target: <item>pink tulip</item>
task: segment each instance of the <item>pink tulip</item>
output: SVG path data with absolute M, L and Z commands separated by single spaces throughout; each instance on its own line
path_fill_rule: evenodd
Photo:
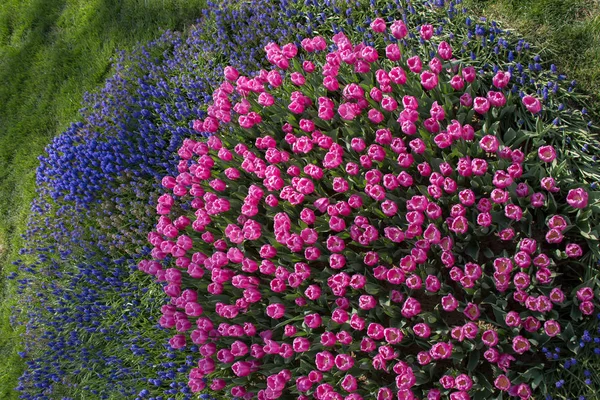
M 386 23 L 384 19 L 382 18 L 377 18 L 371 22 L 370 27 L 374 32 L 381 33 L 385 32 L 386 28 Z
M 334 357 L 329 351 L 323 351 L 316 354 L 315 359 L 315 365 L 319 371 L 325 372 L 331 370 L 335 365 L 334 361 Z
M 397 44 L 390 44 L 386 46 L 386 57 L 391 61 L 399 61 L 401 57 L 401 53 L 399 48 Z
M 245 361 L 239 361 L 235 363 L 234 363 L 231 368 L 235 375 L 239 377 L 244 377 L 250 375 L 252 371 L 251 368 L 250 363 Z
M 476 78 L 476 72 L 474 67 L 470 66 L 471 67 L 467 67 L 462 70 L 462 75 L 465 81 L 469 82 L 467 83 L 472 83 Z
M 556 152 L 553 146 L 548 145 L 546 146 L 541 146 L 538 150 L 538 157 L 539 157 L 541 161 L 548 163 L 552 162 L 556 157 Z
M 437 86 L 438 82 L 438 76 L 435 74 L 429 71 L 424 71 L 426 72 L 421 73 L 421 83 L 423 87 L 427 90 L 431 90 Z
M 493 85 L 500 89 L 505 88 L 508 84 L 511 77 L 511 74 L 508 72 L 498 71 L 494 77 L 493 78 Z
M 461 96 L 460 97 L 460 105 L 464 107 L 471 107 L 471 106 L 473 103 L 473 99 L 469 93 L 466 93 Z
M 410 71 L 416 73 L 420 73 L 422 69 L 422 64 L 421 60 L 419 56 L 414 56 L 409 58 L 408 57 L 407 64 L 408 66 Z
M 568 204 L 574 208 L 581 209 L 585 208 L 588 204 L 588 194 L 585 190 L 581 188 L 576 188 L 578 189 L 573 189 L 569 190 L 568 194 L 566 199 Z
M 394 67 L 390 70 L 389 75 L 391 82 L 399 85 L 403 85 L 405 84 L 407 80 L 407 76 L 405 72 L 402 68 L 398 67 Z
M 393 36 L 397 39 L 401 39 L 407 36 L 408 34 L 408 30 L 404 22 L 400 20 L 395 20 L 390 27 L 391 32 Z
M 350 375 L 346 375 L 340 384 L 341 387 L 347 392 L 353 392 L 357 390 L 358 390 L 358 383 L 357 379 L 353 376 L 349 374 Z
M 285 44 L 281 49 L 281 52 L 283 56 L 289 59 L 294 58 L 297 54 L 298 50 L 295 44 L 291 43 L 287 43 L 289 44 Z
M 455 386 L 455 378 L 449 375 L 445 375 L 441 377 L 439 381 L 443 388 L 446 389 L 453 389 Z
M 421 26 L 420 31 L 420 35 L 422 39 L 426 41 L 430 39 L 433 35 L 433 26 L 428 24 L 425 24 Z
M 239 76 L 239 73 L 234 67 L 228 66 L 224 68 L 224 76 L 227 80 L 232 81 L 232 82 L 237 80 Z
M 276 304 L 271 304 L 266 308 L 266 312 L 269 317 L 274 319 L 278 319 L 283 317 L 285 312 L 285 307 L 283 304 L 275 303 Z
M 468 391 L 472 388 L 473 384 L 472 380 L 468 375 L 464 374 L 459 374 L 455 379 L 455 387 L 457 390 Z
M 549 320 L 544 323 L 544 331 L 548 336 L 552 337 L 556 336 L 561 333 L 561 329 L 560 325 L 557 321 L 553 320 Z
M 494 381 L 494 386 L 498 389 L 502 391 L 508 391 L 511 387 L 511 382 L 507 376 L 502 374 L 501 373 Z
M 354 364 L 354 359 L 352 356 L 345 354 L 339 354 L 335 356 L 335 358 L 334 362 L 337 369 L 341 371 L 346 371 L 352 368 Z
M 503 107 L 506 103 L 506 98 L 502 92 L 490 91 L 487 94 L 487 98 L 490 103 L 491 106 L 496 107 Z
M 584 301 L 579 304 L 579 308 L 583 315 L 591 315 L 594 313 L 594 309 L 595 307 L 593 302 L 589 301 Z
M 522 98 L 522 102 L 524 106 L 525 106 L 527 110 L 534 114 L 536 114 L 541 111 L 541 104 L 539 100 L 539 99 L 532 97 L 534 96 L 527 95 Z
M 452 48 L 447 42 L 443 41 L 438 45 L 438 53 L 442 59 L 447 60 L 451 59 L 452 57 Z
M 436 57 L 435 57 L 431 59 L 429 63 L 429 67 L 432 72 L 436 74 L 439 74 L 442 70 L 442 62 Z
M 454 75 L 450 81 L 450 83 L 451 87 L 455 90 L 458 91 L 463 89 L 465 85 L 464 81 L 462 77 L 458 75 Z
M 475 97 L 474 102 L 473 109 L 478 113 L 482 115 L 488 112 L 490 105 L 489 101 L 486 98 L 482 97 Z
M 315 329 L 321 326 L 322 320 L 320 315 L 316 313 L 312 313 L 314 314 L 309 314 L 305 316 L 304 321 L 306 325 L 310 328 Z
M 512 341 L 512 347 L 515 352 L 519 354 L 523 354 L 529 350 L 531 345 L 530 346 L 530 342 L 524 337 L 519 335 L 515 337 L 514 337 Z
M 578 300 L 581 301 L 589 301 L 594 299 L 594 292 L 592 288 L 588 287 L 582 287 L 577 291 L 576 295 Z
M 310 341 L 307 339 L 303 337 L 296 337 L 298 338 L 294 338 L 292 347 L 294 351 L 295 352 L 299 353 L 308 351 L 310 348 Z

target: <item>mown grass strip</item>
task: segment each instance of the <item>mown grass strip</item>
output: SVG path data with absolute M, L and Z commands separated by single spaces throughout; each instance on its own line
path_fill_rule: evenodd
M 0 389 L 0 399 L 16 399 L 17 395 L 13 390 L 22 371 L 23 361 L 18 355 L 21 331 L 10 323 L 11 308 L 21 300 L 16 297 L 16 290 L 5 277 L 15 270 L 11 263 L 19 257 L 18 253 L 23 244 L 20 235 L 25 232 L 30 204 L 34 196 L 37 159 L 48 142 L 77 118 L 84 92 L 96 90 L 111 73 L 111 60 L 118 50 L 132 51 L 138 43 L 144 43 L 157 38 L 164 29 L 181 30 L 198 19 L 205 4 L 205 0 L 6 0 L 0 6 L 0 113 L 0 269 Z

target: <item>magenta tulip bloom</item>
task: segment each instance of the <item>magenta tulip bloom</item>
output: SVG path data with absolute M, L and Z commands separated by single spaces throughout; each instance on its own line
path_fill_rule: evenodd
M 228 80 L 233 81 L 237 80 L 239 76 L 239 73 L 234 67 L 228 66 L 224 68 L 224 77 Z
M 390 27 L 392 35 L 397 39 L 401 39 L 407 36 L 408 34 L 408 30 L 404 22 L 400 20 L 395 20 Z
M 585 208 L 588 204 L 588 193 L 582 188 L 573 189 L 569 190 L 567 197 L 567 203 L 573 207 L 579 209 Z
M 594 292 L 592 288 L 588 287 L 584 287 L 580 289 L 579 289 L 576 294 L 578 300 L 581 301 L 589 301 L 593 299 L 594 297 Z
M 424 71 L 426 72 L 421 73 L 421 83 L 423 87 L 427 90 L 431 90 L 437 86 L 438 82 L 438 77 L 435 73 L 428 71 Z
M 541 111 L 541 105 L 540 100 L 532 96 L 528 95 L 527 95 L 522 98 L 522 102 L 524 106 L 525 106 L 527 110 L 534 114 L 536 114 Z
M 250 362 L 243 361 L 239 361 L 235 363 L 234 363 L 231 368 L 235 375 L 239 377 L 244 377 L 250 375 L 251 371 L 251 366 Z
M 463 89 L 465 84 L 463 79 L 461 76 L 457 75 L 454 75 L 450 81 L 450 84 L 453 89 L 458 91 Z
M 523 354 L 529 350 L 531 346 L 530 342 L 524 337 L 519 335 L 515 337 L 514 337 L 512 341 L 512 347 L 515 352 L 519 354 Z
M 316 354 L 315 359 L 315 364 L 318 370 L 325 372 L 331 370 L 335 366 L 334 357 L 329 351 L 323 351 Z
M 447 42 L 443 41 L 438 45 L 438 53 L 442 59 L 447 60 L 451 59 L 452 57 L 452 48 Z
M 478 113 L 482 115 L 488 112 L 490 105 L 489 101 L 486 98 L 482 97 L 476 97 L 474 100 L 473 109 Z
M 396 44 L 388 44 L 386 48 L 386 57 L 391 61 L 396 61 L 400 60 L 401 56 L 401 53 L 398 45 Z
M 582 256 L 583 255 L 583 251 L 581 247 L 577 244 L 569 243 L 571 244 L 567 244 L 566 249 L 566 253 L 568 257 L 573 258 L 577 258 Z
M 384 19 L 382 18 L 377 18 L 371 22 L 370 27 L 374 32 L 381 33 L 385 32 L 386 28 L 386 23 Z
M 548 163 L 552 162 L 556 157 L 556 152 L 553 146 L 548 145 L 546 146 L 541 146 L 538 150 L 538 157 L 539 157 L 541 161 Z
M 494 384 L 496 388 L 502 391 L 508 391 L 511 387 L 511 382 L 507 376 L 502 374 L 495 379 Z
M 583 315 L 591 315 L 594 313 L 594 309 L 595 307 L 593 302 L 589 301 L 584 301 L 579 304 L 579 308 Z
M 501 89 L 507 86 L 512 75 L 508 72 L 498 71 L 494 77 L 493 78 L 493 85 L 500 89 Z
M 557 321 L 553 320 L 549 320 L 544 323 L 544 330 L 546 334 L 547 335 L 551 337 L 557 336 L 561 333 L 561 329 L 560 325 Z
M 434 32 L 433 27 L 434 26 L 427 24 L 425 24 L 421 26 L 420 31 L 420 35 L 422 39 L 426 41 L 432 38 Z

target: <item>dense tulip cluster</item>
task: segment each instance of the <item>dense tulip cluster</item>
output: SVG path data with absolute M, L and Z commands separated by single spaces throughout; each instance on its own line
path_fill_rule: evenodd
M 596 310 L 595 280 L 573 289 L 569 278 L 557 281 L 558 274 L 568 276 L 567 265 L 581 275 L 584 253 L 588 260 L 597 252 L 598 238 L 590 236 L 578 221 L 597 226 L 597 199 L 562 168 L 556 147 L 518 127 L 511 113 L 520 108 L 531 121 L 543 110 L 540 100 L 531 95 L 519 96 L 506 90 L 512 75 L 497 70 L 489 90 L 473 67 L 454 58 L 451 45 L 430 35 L 434 26 L 421 26 L 420 37 L 438 47 L 430 59 L 403 56 L 408 51 L 398 42 L 382 47 L 354 43 L 342 32 L 333 35 L 333 51 L 322 36 L 303 39 L 301 45 L 269 43 L 264 49 L 272 68 L 247 77 L 228 66 L 204 120 L 193 123 L 198 131 L 214 133 L 206 142 L 186 139 L 178 152 L 181 159 L 176 176 L 166 176 L 161 183 L 171 192 L 157 199 L 158 225 L 149 235 L 154 261 L 144 259 L 138 267 L 161 280 L 172 303 L 162 308 L 161 326 L 179 331 L 171 340 L 171 347 L 200 346 L 199 366 L 191 370 L 189 384 L 194 393 L 207 388 L 241 398 L 362 399 L 375 394 L 378 399 L 441 398 L 442 394 L 456 400 L 505 392 L 523 399 L 531 398 L 540 381 L 525 378 L 529 369 L 544 361 L 537 347 L 550 341 L 569 342 L 570 336 L 560 333 L 569 328 L 560 318 L 570 304 L 586 317 Z M 389 25 L 380 17 L 371 22 L 372 31 L 403 40 L 410 28 L 399 19 Z

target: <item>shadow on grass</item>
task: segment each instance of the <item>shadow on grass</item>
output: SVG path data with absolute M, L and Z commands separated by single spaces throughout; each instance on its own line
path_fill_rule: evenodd
M 18 250 L 24 245 L 20 235 L 25 232 L 30 203 L 34 196 L 37 159 L 51 139 L 68 127 L 70 123 L 79 119 L 78 113 L 84 92 L 95 90 L 112 72 L 110 59 L 120 50 L 132 50 L 138 42 L 144 43 L 157 38 L 164 29 L 181 30 L 198 19 L 205 4 L 205 0 L 173 0 L 169 1 L 147 0 L 5 0 L 0 7 L 0 334 L 0 399 L 16 399 L 18 394 L 13 390 L 23 369 L 23 362 L 18 355 L 21 330 L 10 325 L 11 307 L 17 304 L 16 287 L 5 278 L 17 268 L 10 263 L 18 257 Z

